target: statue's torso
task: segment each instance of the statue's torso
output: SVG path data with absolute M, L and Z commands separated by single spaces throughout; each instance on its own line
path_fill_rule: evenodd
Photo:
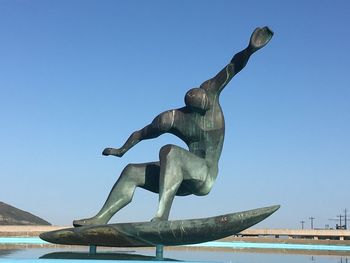
M 176 110 L 174 118 L 175 120 L 174 127 L 170 132 L 172 133 L 184 141 L 189 146 L 189 151 L 198 156 L 207 160 L 208 162 L 217 164 L 221 154 L 224 138 L 225 126 L 223 113 L 217 97 L 211 100 L 211 108 L 203 114 L 191 110 L 186 107 Z

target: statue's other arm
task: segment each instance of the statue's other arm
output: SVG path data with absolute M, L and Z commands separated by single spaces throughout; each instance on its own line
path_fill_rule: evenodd
M 223 89 L 234 76 L 244 68 L 252 54 L 263 47 L 269 42 L 273 35 L 273 33 L 267 26 L 262 28 L 256 28 L 252 34 L 250 40 L 248 47 L 238 53 L 234 55 L 229 64 L 224 68 L 213 78 L 205 82 L 201 86 L 202 88 L 212 90 L 215 92 L 221 92 Z
M 155 118 L 152 123 L 146 126 L 140 130 L 133 132 L 121 148 L 105 148 L 102 154 L 105 155 L 113 155 L 118 157 L 122 157 L 126 152 L 138 143 L 143 140 L 156 138 L 162 134 L 168 132 L 172 127 L 173 129 L 175 114 L 175 110 L 170 110 L 172 111 L 167 111 L 162 113 Z

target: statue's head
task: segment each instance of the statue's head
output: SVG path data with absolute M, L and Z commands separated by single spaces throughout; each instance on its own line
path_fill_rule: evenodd
M 187 107 L 193 110 L 198 112 L 203 113 L 209 109 L 210 107 L 210 102 L 207 95 L 205 90 L 201 88 L 193 88 L 186 93 L 185 98 L 185 103 Z

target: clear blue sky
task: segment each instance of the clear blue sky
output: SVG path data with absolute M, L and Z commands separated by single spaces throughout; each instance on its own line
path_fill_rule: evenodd
M 110 146 L 119 147 L 132 131 L 143 127 L 162 111 L 183 106 L 183 96 L 188 89 L 195 87 L 218 72 L 235 54 L 246 46 L 254 27 L 267 25 L 276 33 L 269 45 L 253 56 L 244 70 L 234 78 L 224 91 L 221 100 L 226 122 L 226 138 L 220 164 L 220 173 L 212 192 L 206 197 L 176 197 L 170 217 L 174 219 L 210 216 L 276 204 L 283 205 L 279 211 L 259 226 L 300 228 L 300 222 L 314 216 L 316 228 L 335 223 L 327 219 L 333 218 L 345 208 L 350 209 L 350 85 L 349 73 L 350 67 L 350 1 L 326 1 L 232 1 L 228 0 L 130 1 L 72 1 L 62 0 L 52 1 L 0 0 L 0 173 L 1 183 L 0 200 L 36 214 L 57 225 L 69 225 L 73 219 L 91 216 L 100 208 L 125 164 L 158 160 L 158 149 L 166 143 L 185 144 L 172 135 L 163 135 L 157 139 L 140 143 L 121 159 L 101 156 L 102 149 Z M 140 221 L 151 219 L 156 211 L 158 196 L 140 189 L 136 192 L 133 202 L 113 218 L 112 222 Z

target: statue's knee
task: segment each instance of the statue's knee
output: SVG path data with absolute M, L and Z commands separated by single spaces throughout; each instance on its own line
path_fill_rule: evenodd
M 144 178 L 145 177 L 140 176 L 140 171 L 137 165 L 132 164 L 128 164 L 124 169 L 121 174 L 118 180 L 118 183 L 122 185 L 131 189 L 134 189 L 134 186 L 139 186 L 143 184 Z
M 121 174 L 121 178 L 127 177 L 125 178 L 130 178 L 131 175 L 134 174 L 135 166 L 133 164 L 130 164 L 126 165 Z
M 204 185 L 197 193 L 196 195 L 199 196 L 203 196 L 208 195 L 212 188 L 212 186 L 208 185 Z
M 167 158 L 178 155 L 175 153 L 178 152 L 177 146 L 169 144 L 164 146 L 160 149 L 159 155 L 160 159 Z

